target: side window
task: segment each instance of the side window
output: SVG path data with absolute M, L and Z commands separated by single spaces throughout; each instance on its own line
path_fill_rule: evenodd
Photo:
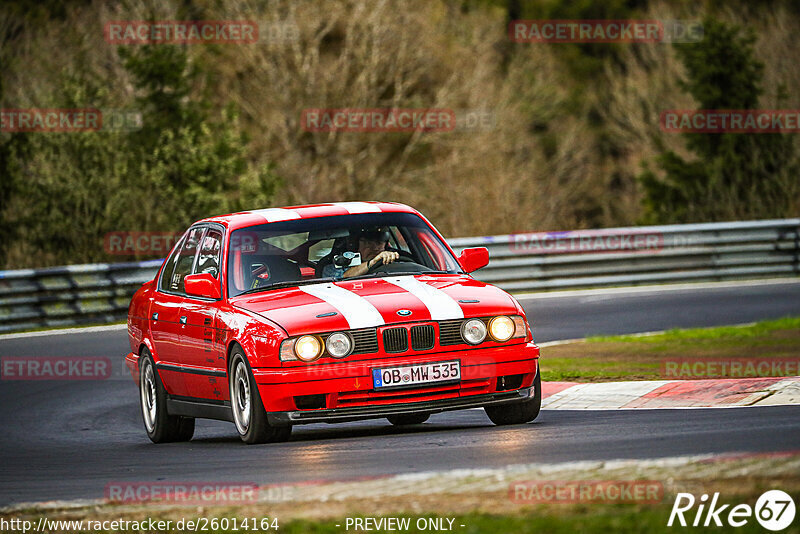
M 166 291 L 169 291 L 169 284 L 175 269 L 175 264 L 178 258 L 183 245 L 183 240 L 181 239 L 173 251 L 170 257 L 165 261 L 165 265 L 159 283 L 159 289 Z
M 309 248 L 308 259 L 315 262 L 328 255 L 331 251 L 334 243 L 334 239 L 327 239 L 316 243 Z
M 209 273 L 219 280 L 219 267 L 221 248 L 222 236 L 221 232 L 215 229 L 209 229 L 203 238 L 198 260 L 194 273 Z
M 169 291 L 184 293 L 184 285 L 183 280 L 185 276 L 191 273 L 199 246 L 205 230 L 204 228 L 193 228 L 189 232 L 175 260 L 174 269 L 168 282 L 168 286 L 165 289 Z

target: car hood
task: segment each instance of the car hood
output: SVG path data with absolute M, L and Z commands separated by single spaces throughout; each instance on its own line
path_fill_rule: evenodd
M 373 327 L 395 323 L 440 320 L 518 313 L 516 303 L 506 292 L 465 275 L 405 275 L 321 283 L 265 291 L 232 299 L 232 305 L 260 315 L 278 324 L 292 336 L 304 334 Z

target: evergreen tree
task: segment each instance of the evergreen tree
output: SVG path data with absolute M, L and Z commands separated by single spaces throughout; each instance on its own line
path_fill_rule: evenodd
M 790 214 L 793 196 L 800 192 L 798 177 L 798 161 L 793 137 L 783 134 L 684 134 L 686 148 L 696 156 L 688 161 L 672 151 L 667 151 L 657 158 L 657 163 L 663 173 L 663 178 L 647 168 L 639 177 L 645 192 L 645 223 L 675 223 L 780 217 Z M 752 35 L 742 35 L 740 28 L 707 19 L 704 23 L 705 38 L 700 42 L 675 45 L 678 56 L 686 67 L 687 77 L 680 86 L 692 95 L 700 108 L 706 110 L 755 109 L 763 91 L 760 85 L 764 66 L 754 58 Z
M 104 234 L 114 231 L 155 231 L 178 232 L 195 220 L 221 213 L 268 205 L 279 183 L 270 166 L 255 166 L 248 160 L 247 139 L 241 132 L 235 108 L 228 106 L 212 119 L 207 97 L 191 97 L 198 74 L 182 47 L 163 45 L 120 50 L 124 67 L 130 73 L 137 96 L 135 104 L 125 107 L 142 112 L 140 130 L 66 133 L 20 133 L 0 138 L 0 171 L 7 177 L 0 188 L 0 200 L 14 205 L 9 209 L 2 208 L 1 226 L 18 230 L 15 239 L 2 239 L 4 245 L 15 248 L 13 263 L 34 266 L 80 263 L 122 258 L 107 256 L 103 250 Z M 114 108 L 107 81 L 88 71 L 63 74 L 59 90 L 41 107 L 66 108 Z

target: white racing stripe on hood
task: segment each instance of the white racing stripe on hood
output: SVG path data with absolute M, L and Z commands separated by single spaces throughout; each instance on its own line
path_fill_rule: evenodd
M 349 325 L 350 329 L 355 329 L 381 326 L 385 323 L 380 313 L 369 301 L 353 292 L 330 283 L 299 286 L 298 289 L 326 302 L 343 315 Z
M 382 212 L 378 206 L 364 202 L 339 202 L 337 203 L 333 203 L 333 205 L 347 210 L 349 214 L 369 213 L 377 213 Z
M 267 209 L 256 210 L 249 212 L 264 217 L 269 222 L 276 222 L 288 220 L 299 219 L 302 217 L 295 211 L 283 208 L 269 208 Z
M 418 280 L 412 276 L 406 277 L 384 278 L 385 281 L 401 287 L 423 302 L 428 309 L 430 313 L 432 320 L 443 320 L 464 318 L 463 310 L 457 301 L 439 289 Z

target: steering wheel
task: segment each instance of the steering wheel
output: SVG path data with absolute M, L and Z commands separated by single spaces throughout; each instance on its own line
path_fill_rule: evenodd
M 406 253 L 398 251 L 392 251 L 400 253 L 398 259 L 393 262 L 389 264 L 385 264 L 382 262 L 377 262 L 368 269 L 367 274 L 370 274 L 377 271 L 382 268 L 386 268 L 391 266 L 397 263 L 413 263 L 419 265 L 413 257 Z M 386 270 L 389 272 L 389 269 Z M 423 268 L 426 266 L 422 266 Z

